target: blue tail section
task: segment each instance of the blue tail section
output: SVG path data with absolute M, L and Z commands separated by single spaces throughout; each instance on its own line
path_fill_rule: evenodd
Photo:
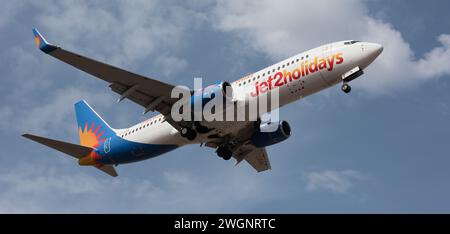
M 90 107 L 88 103 L 82 100 L 75 104 L 75 108 L 76 116 L 78 124 L 78 130 L 80 138 L 80 144 L 87 147 L 96 148 L 101 145 L 102 142 L 116 134 L 114 130 Z

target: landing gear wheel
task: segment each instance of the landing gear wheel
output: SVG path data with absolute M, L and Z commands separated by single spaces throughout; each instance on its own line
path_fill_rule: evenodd
M 203 134 L 203 133 L 207 133 L 212 130 L 210 130 L 210 129 L 206 127 L 201 125 L 200 123 L 196 122 L 195 123 L 195 128 L 197 132 Z
M 225 160 L 227 160 L 231 159 L 232 155 L 232 152 L 230 151 L 228 147 L 224 146 L 220 146 L 219 148 L 218 146 L 217 152 L 216 150 L 217 155 Z
M 341 90 L 345 93 L 349 93 L 351 90 L 350 84 L 349 86 L 347 83 L 345 83 L 341 86 Z
M 226 156 L 223 157 L 224 160 L 230 160 L 232 156 L 231 151 L 230 154 Z
M 186 138 L 191 141 L 195 139 L 197 135 L 197 132 L 189 128 L 182 128 L 180 132 L 181 136 Z

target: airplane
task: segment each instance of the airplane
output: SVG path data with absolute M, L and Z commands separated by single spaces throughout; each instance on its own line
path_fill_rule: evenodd
M 137 74 L 75 53 L 49 43 L 36 28 L 32 28 L 37 47 L 43 52 L 93 76 L 107 82 L 112 91 L 119 94 L 118 102 L 128 99 L 144 108 L 144 114 L 150 111 L 160 113 L 156 116 L 127 128 L 121 129 L 114 129 L 94 111 L 85 100 L 75 103 L 75 108 L 80 144 L 75 144 L 24 133 L 22 136 L 71 156 L 78 160 L 80 166 L 93 166 L 114 177 L 118 175 L 114 166 L 150 159 L 189 144 L 198 144 L 215 149 L 218 156 L 226 160 L 235 157 L 236 165 L 245 159 L 258 173 L 271 169 L 266 147 L 282 142 L 291 136 L 291 127 L 287 121 L 280 121 L 272 123 L 263 122 L 259 119 L 255 121 L 207 121 L 203 120 L 175 121 L 171 116 L 171 108 L 178 99 L 171 97 L 171 92 L 176 86 Z M 240 93 L 252 97 L 277 91 L 279 95 L 279 108 L 337 84 L 341 84 L 341 89 L 345 94 L 351 91 L 350 82 L 364 74 L 364 70 L 383 52 L 383 45 L 353 40 L 346 40 L 323 45 L 293 56 L 255 72 L 233 82 L 223 81 L 213 84 L 208 88 L 232 98 L 235 103 L 247 101 L 236 99 L 235 94 Z M 194 94 L 199 94 L 203 100 L 203 90 L 190 90 Z M 268 126 L 275 127 L 273 131 L 264 131 Z M 233 94 L 224 92 L 231 89 Z

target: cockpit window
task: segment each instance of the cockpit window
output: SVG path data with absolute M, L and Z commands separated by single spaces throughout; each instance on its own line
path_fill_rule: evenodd
M 360 42 L 360 41 L 353 40 L 351 41 L 344 42 L 344 45 L 349 45 L 354 44 Z

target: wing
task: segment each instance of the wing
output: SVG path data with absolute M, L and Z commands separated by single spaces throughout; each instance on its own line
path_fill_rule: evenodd
M 35 29 L 33 29 L 36 43 L 40 50 L 76 68 L 101 79 L 109 83 L 111 90 L 121 95 L 118 101 L 120 101 L 127 98 L 140 105 L 145 108 L 144 113 L 151 111 L 157 111 L 167 116 L 170 112 L 172 104 L 178 100 L 171 98 L 171 92 L 174 87 L 173 85 L 162 82 L 146 77 L 121 69 L 111 65 L 100 62 L 66 50 L 60 47 L 48 43 L 42 35 Z
M 247 144 L 247 145 L 242 146 L 235 151 L 234 156 L 237 160 L 236 165 L 237 165 L 243 160 L 247 161 L 257 172 L 260 172 L 265 171 L 271 169 L 270 161 L 269 160 L 266 149 L 264 148 L 258 148 L 252 145 Z

